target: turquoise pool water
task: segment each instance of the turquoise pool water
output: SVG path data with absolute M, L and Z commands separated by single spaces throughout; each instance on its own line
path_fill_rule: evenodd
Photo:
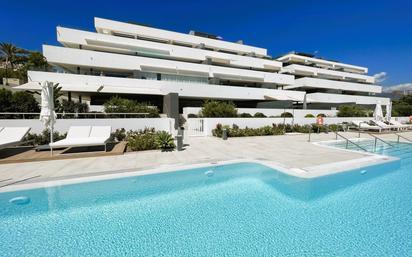
M 410 162 L 412 147 L 407 144 L 400 144 L 391 149 L 381 146 L 382 153 L 398 156 L 403 160 L 310 180 L 291 177 L 262 165 L 251 163 L 241 163 L 152 175 L 5 193 L 0 193 L 0 256 L 7 256 L 412 256 L 412 166 Z

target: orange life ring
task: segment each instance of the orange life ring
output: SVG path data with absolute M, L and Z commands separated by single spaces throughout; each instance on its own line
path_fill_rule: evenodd
M 409 118 L 409 120 L 412 124 L 412 114 Z
M 318 116 L 316 119 L 316 124 L 319 125 L 323 125 L 324 121 L 324 120 L 322 116 Z

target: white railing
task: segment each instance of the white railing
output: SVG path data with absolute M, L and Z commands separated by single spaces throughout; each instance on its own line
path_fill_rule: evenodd
M 80 119 L 85 118 L 89 119 L 92 118 L 96 119 L 101 118 L 105 119 L 108 118 L 147 118 L 149 114 L 150 113 L 56 113 L 58 119 L 71 118 L 78 118 Z M 0 119 L 38 119 L 40 115 L 40 113 L 25 112 L 0 112 Z
M 153 128 L 157 131 L 166 131 L 170 133 L 174 134 L 175 132 L 174 126 L 175 120 L 171 118 L 112 118 L 96 118 L 98 119 L 90 118 L 84 118 L 80 119 L 57 119 L 54 127 L 55 131 L 59 131 L 61 133 L 67 132 L 70 126 L 112 126 L 112 131 L 123 128 L 127 131 L 132 130 L 142 130 L 146 128 Z M 0 127 L 31 127 L 30 133 L 41 133 L 45 128 L 44 124 L 38 119 L 0 119 Z

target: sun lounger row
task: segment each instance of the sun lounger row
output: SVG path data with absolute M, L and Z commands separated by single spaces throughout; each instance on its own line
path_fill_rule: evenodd
M 381 132 L 385 130 L 406 130 L 412 128 L 412 125 L 405 124 L 401 124 L 400 122 L 393 120 L 389 122 L 389 124 L 386 123 L 382 121 L 372 120 L 368 122 L 366 121 L 357 120 L 353 120 L 352 123 L 356 125 L 360 130 L 364 130 L 375 131 Z

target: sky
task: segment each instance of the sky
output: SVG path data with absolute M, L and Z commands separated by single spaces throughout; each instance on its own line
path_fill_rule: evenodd
M 57 1 L 1 0 L 0 31 L 0 42 L 10 42 L 20 47 L 32 50 L 41 50 L 42 44 L 59 45 L 56 39 L 56 26 L 61 26 L 94 31 L 93 16 L 123 21 L 132 21 L 146 24 L 156 27 L 186 33 L 191 29 L 221 36 L 224 40 L 235 41 L 242 39 L 245 44 L 267 48 L 271 56 L 275 57 L 291 51 L 311 53 L 329 59 L 337 60 L 346 63 L 369 67 L 369 75 L 376 75 L 385 87 L 412 83 L 412 0 L 391 1 L 353 0 L 323 0 L 316 1 L 304 0 L 264 1 L 226 1 L 222 0 L 194 1 L 183 0 L 167 1 L 80 1 L 76 0 L 66 1 Z

